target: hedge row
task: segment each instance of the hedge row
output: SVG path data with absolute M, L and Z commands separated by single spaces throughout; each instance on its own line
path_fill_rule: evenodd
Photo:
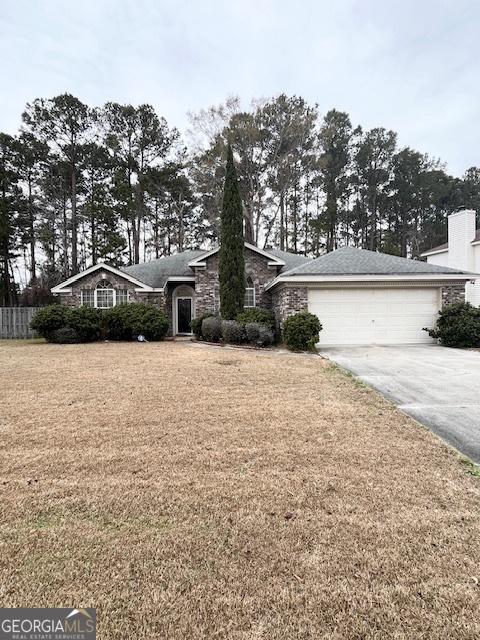
M 211 313 L 205 314 L 198 317 L 192 322 L 192 329 L 197 338 L 212 342 L 222 342 L 235 344 L 248 343 L 263 347 L 273 344 L 275 340 L 275 321 L 273 312 L 262 309 L 249 309 L 238 315 L 236 320 L 223 320 Z M 307 312 L 302 312 L 285 319 L 282 330 L 282 340 L 291 350 L 313 350 L 318 340 L 322 327 L 317 316 Z
M 151 305 L 136 303 L 118 305 L 108 310 L 100 310 L 88 307 L 70 308 L 59 304 L 46 307 L 38 311 L 32 319 L 30 326 L 49 342 L 62 343 L 91 342 L 101 339 L 124 340 L 131 340 L 138 335 L 144 335 L 147 340 L 162 340 L 168 332 L 168 320 L 163 313 Z
M 213 342 L 222 342 L 237 344 L 248 343 L 263 347 L 275 343 L 275 318 L 273 312 L 265 309 L 257 308 L 251 308 L 238 314 L 236 320 L 223 321 L 217 316 L 210 312 L 197 316 L 192 322 L 192 331 L 197 338 Z
M 162 340 L 168 333 L 168 321 L 164 313 L 149 304 L 132 303 L 119 305 L 104 311 L 88 307 L 71 308 L 57 304 L 46 307 L 37 312 L 31 322 L 31 327 L 48 341 L 63 343 L 90 342 L 105 338 L 116 340 L 131 340 L 141 333 L 148 340 Z M 249 343 L 264 347 L 272 344 L 275 340 L 275 320 L 272 311 L 261 309 L 248 309 L 238 315 L 236 320 L 223 321 L 212 313 L 203 314 L 192 320 L 192 330 L 197 338 L 213 342 L 239 343 Z M 441 310 L 435 329 L 424 329 L 444 345 L 451 347 L 480 347 L 480 310 L 468 303 L 458 303 Z M 322 326 L 317 316 L 307 312 L 301 312 L 286 318 L 282 328 L 282 340 L 291 350 L 312 350 L 318 341 Z
M 168 333 L 168 321 L 164 313 L 149 304 L 132 303 L 119 305 L 109 310 L 100 310 L 88 307 L 71 308 L 58 304 L 43 308 L 36 313 L 31 322 L 31 327 L 48 341 L 60 343 L 91 342 L 101 339 L 130 340 L 141 334 L 148 340 L 162 340 Z M 192 321 L 192 331 L 198 338 L 213 342 L 223 342 L 236 344 L 249 343 L 263 348 L 274 343 L 275 339 L 274 327 L 275 323 L 273 312 L 262 309 L 249 309 L 238 315 L 236 320 L 224 320 L 212 314 L 201 315 Z M 310 350 L 315 348 L 322 327 L 316 315 L 306 312 L 293 315 L 285 320 L 282 331 L 282 340 L 291 350 Z
M 232 344 L 236 344 L 249 343 L 259 347 L 264 347 L 272 345 L 275 340 L 274 333 L 270 327 L 264 324 L 253 322 L 248 322 L 244 324 L 236 320 L 223 320 L 219 317 L 214 315 L 203 318 L 201 323 L 200 338 L 210 342 L 222 342 Z

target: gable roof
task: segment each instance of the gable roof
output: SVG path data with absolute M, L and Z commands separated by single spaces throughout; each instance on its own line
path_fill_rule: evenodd
M 423 257 L 430 255 L 447 251 L 449 246 L 448 242 L 442 244 L 435 247 L 429 249 L 419 254 Z M 477 229 L 474 238 L 471 242 L 471 244 L 480 243 L 480 229 Z
M 349 247 L 344 247 L 282 273 L 268 287 L 283 281 L 298 282 L 304 279 L 308 281 L 334 280 L 338 279 L 345 280 L 349 278 L 357 280 L 366 279 L 378 279 L 382 277 L 389 279 L 420 279 L 421 277 L 439 279 L 443 277 L 449 279 L 457 278 L 466 280 L 471 279 L 474 275 L 463 271 L 431 264 L 417 260 L 403 258 L 387 254 Z
M 109 272 L 124 278 L 136 285 L 139 289 L 147 291 L 151 290 L 151 286 L 136 278 L 134 274 L 130 274 L 121 269 L 112 266 L 105 263 L 98 263 L 69 278 L 65 281 L 57 285 L 51 289 L 52 293 L 62 293 L 69 292 L 71 284 L 80 279 L 98 270 L 101 270 Z
M 218 251 L 218 246 L 210 250 L 190 250 L 156 259 L 147 262 L 120 268 L 112 267 L 105 263 L 100 263 L 79 273 L 53 288 L 52 293 L 67 293 L 71 284 L 89 274 L 99 269 L 109 271 L 125 278 L 133 283 L 142 290 L 148 291 L 163 290 L 168 280 L 194 280 L 194 267 L 204 265 L 204 260 Z M 264 250 L 249 244 L 245 243 L 245 247 L 269 259 L 269 264 L 279 267 L 280 273 L 312 260 L 304 256 L 273 249 Z
M 285 262 L 280 258 L 274 255 L 271 251 L 263 250 L 256 246 L 246 242 L 244 242 L 244 246 L 248 249 L 270 259 L 269 264 L 277 266 L 284 266 Z M 190 267 L 201 266 L 205 266 L 205 260 L 218 252 L 220 247 L 216 246 L 202 255 L 195 259 L 190 262 Z

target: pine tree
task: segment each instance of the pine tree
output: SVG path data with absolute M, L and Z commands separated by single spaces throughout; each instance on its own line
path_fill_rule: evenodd
M 245 272 L 244 251 L 243 218 L 242 204 L 232 150 L 228 145 L 226 171 L 221 218 L 219 264 L 220 305 L 221 314 L 224 319 L 235 319 L 238 313 L 243 310 L 245 291 Z

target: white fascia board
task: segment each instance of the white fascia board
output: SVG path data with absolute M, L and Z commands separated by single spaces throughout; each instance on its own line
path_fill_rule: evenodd
M 195 282 L 195 276 L 168 276 L 165 282 L 166 285 L 169 282 Z M 159 293 L 165 293 L 165 287 L 153 287 L 147 290 L 143 289 L 135 289 L 136 292 L 143 293 L 141 292 L 148 293 L 152 293 L 150 292 Z
M 265 257 L 270 259 L 268 263 L 269 266 L 284 266 L 285 262 L 274 255 L 249 243 L 245 242 L 244 245 L 246 248 L 251 250 Z M 208 251 L 197 258 L 189 262 L 187 266 L 194 267 L 202 267 L 206 266 L 205 260 L 207 259 L 219 251 L 219 247 Z
M 444 274 L 438 273 L 430 274 L 426 273 L 424 274 L 415 274 L 393 275 L 384 274 L 372 275 L 333 275 L 289 276 L 285 277 L 279 276 L 265 287 L 265 290 L 269 289 L 276 285 L 281 283 L 296 284 L 330 283 L 335 282 L 341 283 L 354 282 L 397 282 L 402 281 L 407 282 L 430 281 L 468 281 L 475 280 L 478 274 Z
M 97 263 L 97 264 L 73 276 L 51 289 L 51 293 L 71 293 L 70 285 L 88 275 L 98 270 L 105 270 L 125 279 L 137 285 L 141 291 L 152 291 L 152 288 L 127 273 L 105 263 Z
M 432 255 L 436 255 L 446 253 L 448 253 L 448 248 L 444 249 L 434 250 L 426 251 L 420 254 L 421 257 L 427 257 Z
M 166 282 L 195 282 L 195 276 L 171 276 L 167 277 Z

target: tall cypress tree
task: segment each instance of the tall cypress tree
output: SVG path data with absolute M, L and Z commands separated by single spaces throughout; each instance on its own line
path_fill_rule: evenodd
M 243 311 L 245 291 L 245 270 L 244 251 L 243 218 L 242 204 L 232 150 L 229 144 L 227 154 L 227 161 L 221 218 L 220 237 L 219 265 L 220 305 L 221 314 L 224 319 L 235 319 L 238 313 Z

